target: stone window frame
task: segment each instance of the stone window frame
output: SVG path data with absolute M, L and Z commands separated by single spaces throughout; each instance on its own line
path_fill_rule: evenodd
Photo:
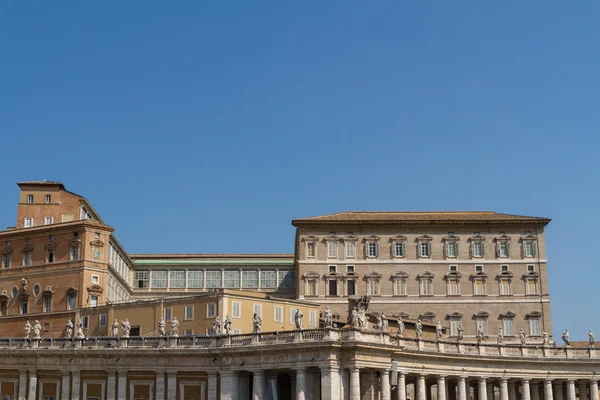
M 380 237 L 376 235 L 371 235 L 369 236 L 368 236 L 363 239 L 364 247 L 364 255 L 365 259 L 370 259 L 375 260 L 379 258 L 380 250 L 379 245 Z M 375 255 L 371 256 L 369 251 L 371 243 L 375 245 Z
M 349 235 L 347 236 L 346 236 L 341 239 L 343 243 L 344 251 L 344 259 L 356 259 L 356 252 L 358 240 L 358 237 L 354 235 Z M 354 255 L 349 257 L 348 252 L 348 245 L 349 243 L 353 243 L 354 249 Z
M 57 399 L 61 398 L 60 395 L 61 386 L 60 381 L 59 379 L 43 378 L 42 378 L 38 380 L 39 400 L 40 398 L 40 400 L 44 398 L 44 385 L 55 385 L 56 391 L 55 395 L 55 399 Z M 87 400 L 87 397 L 83 397 L 86 398 Z
M 420 259 L 432 259 L 432 245 L 433 237 L 425 234 L 416 238 L 415 240 L 417 248 L 417 258 Z M 424 256 L 421 251 L 422 247 L 425 243 L 427 246 L 428 251 L 428 255 Z
M 354 271 L 350 271 L 343 275 L 344 286 L 343 284 L 344 292 L 344 296 L 350 296 L 348 292 L 348 283 L 349 281 L 353 281 L 355 282 L 354 286 L 355 290 L 355 292 L 353 296 L 357 295 L 358 282 L 360 277 L 359 274 Z
M 528 235 L 522 236 L 519 241 L 520 241 L 521 247 L 521 255 L 522 259 L 532 259 L 537 257 L 537 240 L 538 242 L 537 236 L 530 234 Z M 525 248 L 526 244 L 531 244 L 532 255 L 526 255 Z
M 305 245 L 305 258 L 308 259 L 317 259 L 318 253 L 318 245 L 319 239 L 317 236 L 311 235 L 302 239 Z M 312 256 L 309 255 L 309 243 L 312 243 L 314 246 L 314 255 Z
M 393 296 L 400 297 L 407 297 L 408 293 L 407 292 L 407 286 L 408 274 L 403 271 L 398 271 L 391 276 L 393 287 Z M 398 290 L 401 286 L 404 290 Z
M 12 255 L 13 251 L 12 247 L 11 247 L 7 245 L 3 251 L 2 254 L 2 266 L 1 264 L 2 269 L 7 269 L 11 267 L 12 259 Z
M 33 247 L 29 245 L 22 249 L 22 266 L 31 266 L 33 262 Z M 29 254 L 29 262 L 27 262 L 27 259 L 26 254 Z
M 513 284 L 513 278 L 514 276 L 512 272 L 508 271 L 503 271 L 505 272 L 500 272 L 496 277 L 496 279 L 498 283 L 498 295 L 501 296 L 512 296 L 514 295 Z M 501 289 L 502 283 L 503 282 L 504 282 L 507 281 L 508 283 L 509 293 L 507 294 L 503 294 Z
M 41 284 L 39 283 L 35 283 L 32 288 L 32 294 L 34 298 L 37 298 L 42 293 L 41 288 Z
M 81 260 L 82 258 L 82 253 L 81 249 L 82 249 L 81 245 L 81 241 L 80 239 L 76 239 L 72 241 L 71 241 L 70 245 L 69 258 L 70 261 Z M 78 257 L 76 258 L 73 257 L 73 250 L 76 246 L 78 249 Z
M 154 380 L 140 380 L 130 379 L 129 382 L 129 386 L 130 400 L 135 400 L 134 394 L 135 395 L 134 389 L 135 391 L 135 386 L 149 386 L 149 392 L 150 394 L 148 400 L 154 400 L 154 396 L 156 388 L 155 389 L 155 384 Z
M 442 238 L 443 244 L 443 250 L 444 258 L 447 259 L 451 259 L 453 260 L 458 259 L 459 251 L 459 242 L 460 238 L 452 233 L 449 233 L 446 237 Z M 455 254 L 453 255 L 449 255 L 448 253 L 448 249 L 450 244 L 454 245 Z
M 318 283 L 320 278 L 319 274 L 313 271 L 311 271 L 302 275 L 302 279 L 304 282 L 304 296 L 315 297 L 319 296 Z M 308 294 L 308 282 L 314 282 L 314 294 Z
M 457 271 L 449 271 L 444 277 L 445 282 L 446 280 L 446 295 L 454 297 L 461 296 L 460 281 L 462 277 L 461 273 Z M 449 288 L 450 284 L 449 282 L 456 282 L 456 285 L 458 293 L 456 294 L 450 294 Z
M 371 271 L 371 272 L 365 275 L 364 279 L 366 283 L 366 294 L 370 296 L 381 296 L 381 280 L 382 274 L 375 271 Z M 373 290 L 374 287 L 377 290 Z
M 44 246 L 45 254 L 45 263 L 53 263 L 57 262 L 56 251 L 56 244 L 54 241 L 50 241 Z M 52 254 L 52 261 L 50 261 L 49 255 Z
M 472 281 L 473 289 L 473 296 L 486 296 L 488 295 L 487 290 L 487 282 L 488 276 L 485 272 L 481 271 L 483 272 L 478 272 L 471 275 L 469 279 Z M 484 293 L 482 294 L 476 294 L 475 288 L 477 280 L 478 281 L 482 281 L 483 283 L 483 289 Z
M 463 314 L 457 311 L 447 315 L 445 319 L 449 321 L 448 337 L 453 338 L 459 337 L 458 336 L 458 327 L 457 325 L 457 329 L 456 334 L 453 334 L 452 325 L 453 322 L 458 322 L 458 326 L 459 324 L 460 325 L 462 320 Z
M 204 381 L 190 381 L 180 380 L 179 383 L 179 391 L 180 395 L 179 400 L 184 400 L 185 390 L 185 386 L 193 386 L 200 387 L 200 393 L 204 393 L 205 391 L 206 382 Z
M 340 238 L 334 234 L 331 234 L 322 240 L 326 247 L 326 258 L 329 260 L 335 260 L 339 259 L 339 246 Z M 334 255 L 330 255 L 330 250 L 331 250 L 333 249 L 335 253 Z
M 426 311 L 426 312 L 420 314 L 418 318 L 419 319 L 424 322 L 434 322 L 436 318 L 436 314 L 435 313 L 430 311 Z
M 481 322 L 481 325 L 482 323 L 485 338 L 489 337 L 488 325 L 489 315 L 490 314 L 485 311 L 479 311 L 473 315 L 472 320 L 475 321 L 475 331 L 476 333 Z
M 322 278 L 325 283 L 325 296 L 330 297 L 340 297 L 340 284 L 342 280 L 342 275 L 338 273 L 337 272 L 337 265 L 336 267 L 336 271 L 334 272 L 329 272 L 322 277 Z M 334 280 L 336 281 L 336 293 L 335 295 L 329 294 L 330 282 Z
M 543 314 L 538 311 L 534 311 L 527 314 L 526 314 L 525 318 L 528 322 L 529 334 L 528 336 L 533 337 L 541 337 L 542 335 L 543 330 L 541 326 L 541 322 Z M 533 335 L 532 329 L 532 325 L 531 321 L 533 320 L 537 320 L 538 328 L 538 332 L 534 334 Z
M 428 271 L 423 272 L 423 273 L 418 275 L 417 278 L 419 282 L 419 296 L 429 297 L 434 296 L 434 293 L 433 280 L 435 276 L 434 274 Z M 425 295 L 424 285 L 428 281 L 430 286 L 430 292 L 432 293 L 426 294 Z
M 390 251 L 390 255 L 392 259 L 405 259 L 406 257 L 406 244 L 407 238 L 404 236 L 400 234 L 396 235 L 389 239 L 391 244 Z M 396 252 L 396 246 L 400 244 L 402 255 L 397 255 Z
M 71 287 L 65 291 L 66 299 L 66 306 L 68 311 L 72 311 L 78 309 L 77 305 L 78 297 L 79 290 L 77 288 Z M 71 308 L 69 301 L 69 296 L 73 296 L 75 300 L 75 304 L 73 308 Z
M 483 259 L 485 256 L 485 237 L 478 233 L 473 236 L 472 236 L 468 239 L 469 243 L 469 254 L 471 259 Z M 474 249 L 473 244 L 475 243 L 480 243 L 481 245 L 481 255 L 478 256 L 474 255 Z
M 526 296 L 538 296 L 540 291 L 539 288 L 540 288 L 539 281 L 540 275 L 538 272 L 532 271 L 522 275 L 522 279 L 524 284 L 524 292 Z M 535 287 L 535 289 L 533 293 L 529 293 L 528 291 L 528 287 L 529 281 L 534 281 Z
M 499 315 L 498 319 L 501 321 L 501 325 L 503 330 L 503 335 L 507 337 L 515 337 L 517 336 L 514 323 L 515 321 L 516 314 L 510 311 L 509 311 Z M 505 322 L 506 321 L 508 320 L 512 321 L 511 322 L 512 330 L 509 334 L 506 329 Z
M 505 234 L 501 234 L 500 236 L 494 238 L 495 245 L 496 249 L 496 258 L 499 259 L 510 259 L 511 243 L 511 237 Z M 502 256 L 500 251 L 501 245 L 501 243 L 506 243 L 507 246 L 506 251 L 506 256 Z
M 53 299 L 54 293 L 51 288 L 52 287 L 48 287 L 41 293 L 42 299 L 42 310 L 44 313 L 48 313 L 53 311 Z M 47 309 L 46 304 L 46 300 L 48 299 L 50 303 L 50 310 Z

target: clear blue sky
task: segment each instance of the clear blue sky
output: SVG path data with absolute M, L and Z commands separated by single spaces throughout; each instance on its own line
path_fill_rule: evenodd
M 550 285 L 555 336 L 569 326 L 575 339 L 585 339 L 589 327 L 600 333 L 597 290 L 599 198 L 598 173 L 600 113 L 600 2 L 591 0 L 571 3 L 555 1 L 336 1 L 266 2 L 179 1 L 28 2 L 0 1 L 0 128 L 2 156 L 0 224 L 14 225 L 19 180 L 59 180 L 91 201 L 130 252 L 293 252 L 292 218 L 348 210 L 489 210 L 554 218 L 547 231 Z

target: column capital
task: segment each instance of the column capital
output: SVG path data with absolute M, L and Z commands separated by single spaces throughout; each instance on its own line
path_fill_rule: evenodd
M 486 382 L 488 378 L 483 376 L 478 378 L 479 382 L 484 383 Z
M 390 371 L 386 368 L 382 368 L 384 369 L 379 369 L 380 373 L 389 375 Z
M 529 382 L 533 379 L 528 377 L 524 377 L 520 379 L 522 383 L 523 382 Z
M 294 368 L 293 369 L 297 372 L 301 372 L 306 373 L 306 370 L 309 368 L 305 366 L 299 366 Z

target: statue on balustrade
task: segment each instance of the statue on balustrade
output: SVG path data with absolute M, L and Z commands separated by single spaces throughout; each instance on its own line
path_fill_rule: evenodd
M 83 319 L 79 318 L 78 322 L 77 323 L 77 332 L 76 337 L 79 338 L 84 338 L 85 336 L 83 330 Z
M 125 320 L 126 321 L 121 321 L 122 329 L 123 333 L 123 337 L 128 338 L 130 335 L 131 325 L 127 317 Z
M 436 341 L 440 341 L 442 338 L 443 331 L 442 326 L 440 321 L 439 320 L 436 326 Z
M 213 322 L 213 330 L 215 335 L 220 335 L 221 333 L 221 322 L 219 316 L 216 316 Z
M 174 337 L 178 337 L 179 335 L 179 323 L 176 317 L 173 317 L 172 321 L 171 319 L 171 336 Z
M 34 323 L 33 329 L 34 333 L 34 339 L 40 339 L 41 337 L 41 325 L 39 321 L 37 319 Z
M 69 339 L 73 338 L 74 329 L 74 325 L 70 318 L 66 324 L 66 338 L 70 338 Z
M 159 336 L 166 336 L 166 323 L 164 319 L 165 318 L 161 318 L 158 323 L 158 332 Z
M 366 327 L 367 323 L 366 312 L 368 309 L 370 301 L 370 296 L 364 295 L 358 299 L 356 307 L 358 313 L 360 325 L 360 329 L 364 329 Z
M 568 346 L 570 345 L 570 340 L 568 328 L 562 335 L 562 339 L 567 347 Z
M 26 339 L 30 339 L 31 337 L 32 325 L 31 325 L 29 320 L 27 320 L 25 324 L 25 337 Z
M 477 343 L 480 344 L 484 339 L 484 335 L 483 328 L 480 326 L 478 326 L 476 335 Z
M 591 329 L 588 333 L 589 337 L 589 347 L 595 347 L 596 342 L 595 337 L 595 335 Z
M 542 334 L 543 341 L 542 345 L 545 346 L 549 346 L 550 342 L 548 333 L 545 331 L 543 331 Z
M 113 337 L 118 337 L 118 334 L 119 324 L 117 320 L 118 319 L 114 319 L 114 321 L 111 327 L 111 333 Z
M 464 334 L 464 328 L 463 328 L 461 323 L 459 321 L 458 330 L 457 341 L 459 342 L 463 340 Z
M 231 330 L 232 320 L 230 316 L 228 315 L 227 315 L 223 325 L 224 333 L 227 335 L 231 335 Z
M 522 345 L 525 345 L 526 343 L 526 336 L 524 331 L 522 327 L 519 331 L 519 338 Z
M 332 328 L 333 326 L 333 316 L 331 311 L 329 307 L 326 307 L 324 314 L 324 324 L 325 328 Z
M 404 336 L 405 326 L 405 325 L 402 319 L 402 316 L 398 316 L 397 323 L 397 330 L 396 335 L 402 337 Z
M 379 331 L 383 331 L 383 320 L 380 314 L 377 314 L 376 317 L 376 323 L 375 328 Z
M 420 319 L 418 319 L 415 325 L 416 337 L 418 339 L 422 337 L 423 331 L 423 325 Z
M 504 344 L 503 329 L 504 328 L 500 327 L 498 329 L 498 334 L 497 341 L 498 345 L 502 345 Z
M 351 329 L 360 330 L 361 328 L 358 311 L 356 307 L 354 307 L 351 313 L 350 323 L 351 327 Z
M 303 313 L 299 310 L 301 309 L 297 309 L 295 315 L 294 319 L 295 321 L 295 326 L 296 330 L 303 330 Z
M 382 329 L 380 329 L 384 332 L 386 332 L 388 331 L 389 323 L 387 318 L 383 312 L 381 313 L 382 323 Z
M 261 333 L 262 321 L 262 320 L 258 314 L 258 313 L 255 312 L 253 316 L 253 333 Z

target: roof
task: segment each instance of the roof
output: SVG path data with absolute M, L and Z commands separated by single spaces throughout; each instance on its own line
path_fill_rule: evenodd
M 28 185 L 42 186 L 40 185 L 47 186 L 55 186 L 59 185 L 60 189 L 65 189 L 64 185 L 61 182 L 57 181 L 50 181 L 44 180 L 40 181 L 21 181 L 16 184 L 20 187 Z
M 244 259 L 269 258 L 267 259 L 276 258 L 294 258 L 294 254 L 128 254 L 131 258 L 136 260 L 151 259 L 211 259 L 215 258 L 220 259 L 228 259 L 232 258 L 237 259 L 241 258 Z
M 398 223 L 405 224 L 440 224 L 457 223 L 461 224 L 470 223 L 478 224 L 501 223 L 529 223 L 547 225 L 551 220 L 546 218 L 498 213 L 491 211 L 393 211 L 378 212 L 357 211 L 345 211 L 337 213 L 329 214 L 292 220 L 292 225 L 297 226 L 305 224 L 318 224 L 325 223 L 348 224 L 362 224 L 366 223 L 383 224 L 394 224 Z

